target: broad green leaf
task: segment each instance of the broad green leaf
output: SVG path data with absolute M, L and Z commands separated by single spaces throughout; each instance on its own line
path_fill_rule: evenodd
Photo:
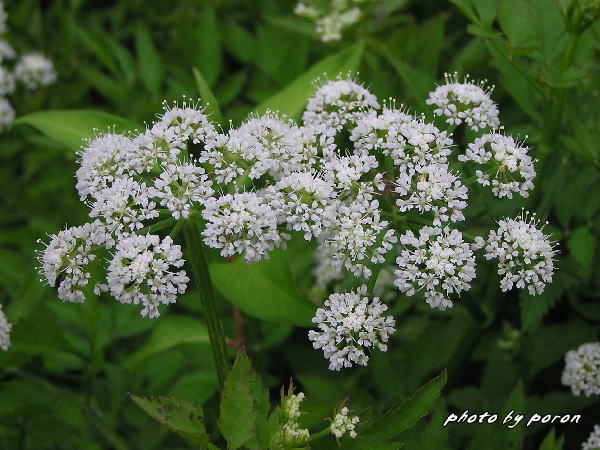
M 223 119 L 219 105 L 212 91 L 203 76 L 201 72 L 197 69 L 193 67 L 193 72 L 195 79 L 202 101 L 202 102 L 206 109 L 206 113 L 210 115 L 210 118 L 216 122 L 221 123 Z
M 260 379 L 253 369 L 249 360 L 244 350 L 240 350 L 235 362 L 224 383 L 220 406 L 220 413 L 218 421 L 219 428 L 226 440 L 230 449 L 235 449 L 245 446 L 249 448 L 265 448 L 270 439 L 270 435 L 265 435 L 268 414 L 270 409 L 268 392 L 264 387 Z
M 97 130 L 103 132 L 114 127 L 115 132 L 122 132 L 139 128 L 139 125 L 132 121 L 117 116 L 102 112 L 87 110 L 53 110 L 36 112 L 22 116 L 15 120 L 14 124 L 26 124 L 34 126 L 49 137 L 65 145 L 72 150 L 79 150 L 85 139 L 93 138 Z
M 360 432 L 361 438 L 351 442 L 347 442 L 344 448 L 351 449 L 368 449 L 383 448 L 382 446 L 394 439 L 397 435 L 410 428 L 420 419 L 426 415 L 440 395 L 447 379 L 447 374 L 445 369 L 439 376 L 431 380 L 419 389 L 408 399 L 396 409 L 388 412 L 378 419 L 374 421 L 372 425 Z
M 564 439 L 565 438 L 561 436 L 557 441 L 555 434 L 555 428 L 553 427 L 543 440 L 538 450 L 563 450 Z
M 162 397 L 149 397 L 139 396 L 135 394 L 129 393 L 130 398 L 143 410 L 152 418 L 169 428 L 170 430 L 195 443 L 206 446 L 209 442 L 209 436 L 206 432 L 203 422 L 203 413 L 200 405 L 190 400 L 176 396 Z
M 595 237 L 585 225 L 574 230 L 571 234 L 567 242 L 567 245 L 573 257 L 586 268 L 591 264 L 593 258 L 596 241 Z
M 240 260 L 229 262 L 212 262 L 209 268 L 211 277 L 217 289 L 222 295 L 249 315 L 268 321 L 289 323 L 301 326 L 310 326 L 315 309 L 314 305 L 298 296 L 296 292 L 287 254 L 284 250 L 278 249 L 272 252 L 269 259 L 250 264 L 246 264 Z
M 198 66 L 204 76 L 207 83 L 212 87 L 218 78 L 221 72 L 222 62 L 220 26 L 217 20 L 216 12 L 214 6 L 209 1 L 200 13 L 200 22 L 197 30 Z
M 270 109 L 285 114 L 290 117 L 295 119 L 299 118 L 304 108 L 309 97 L 316 90 L 312 82 L 319 77 L 326 76 L 331 79 L 335 78 L 339 74 L 356 71 L 358 70 L 364 49 L 364 42 L 359 40 L 356 44 L 336 54 L 327 57 L 318 62 L 283 89 L 271 97 L 262 102 L 256 109 L 257 114 L 262 114 Z
M 147 27 L 140 23 L 136 28 L 135 43 L 139 70 L 142 81 L 150 93 L 157 97 L 160 93 L 161 84 L 163 77 L 163 73 L 161 59 L 160 55 L 157 50 L 149 32 Z
M 531 25 L 532 19 L 529 4 L 526 0 L 498 0 L 498 19 L 501 29 L 508 38 L 512 46 L 520 46 L 524 44 L 532 34 L 532 29 Z M 515 11 L 520 11 L 516 15 Z
M 164 352 L 182 344 L 209 343 L 209 338 L 206 326 L 201 321 L 184 316 L 180 316 L 171 314 L 156 326 L 146 344 L 127 358 L 123 364 L 125 368 L 132 368 L 144 360 L 153 356 Z

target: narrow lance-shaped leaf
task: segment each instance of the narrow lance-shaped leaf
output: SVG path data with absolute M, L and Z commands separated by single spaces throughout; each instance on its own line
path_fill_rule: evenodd
M 206 113 L 216 122 L 221 123 L 223 119 L 222 116 L 221 111 L 215 96 L 209 86 L 202 74 L 197 68 L 193 68 L 193 72 L 198 89 L 202 100 L 202 104 L 206 107 Z

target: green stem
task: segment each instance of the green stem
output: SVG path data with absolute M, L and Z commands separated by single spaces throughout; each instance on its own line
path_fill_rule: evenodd
M 372 296 L 375 285 L 382 266 L 380 263 L 373 268 L 372 273 L 368 281 L 367 286 L 367 296 L 370 297 Z
M 324 437 L 331 433 L 331 429 L 330 426 L 310 436 L 310 441 L 314 441 Z
M 208 269 L 207 261 L 203 245 L 201 241 L 201 235 L 197 224 L 192 221 L 186 221 L 183 228 L 188 251 L 188 258 L 192 268 L 197 289 L 202 303 L 205 321 L 207 326 L 219 383 L 222 386 L 230 364 L 227 356 L 225 334 L 219 315 L 214 290 Z

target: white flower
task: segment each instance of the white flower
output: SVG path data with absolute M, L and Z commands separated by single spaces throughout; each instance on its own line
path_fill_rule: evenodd
M 421 214 L 429 212 L 433 213 L 433 226 L 441 226 L 442 222 L 450 221 L 454 222 L 464 220 L 463 210 L 467 205 L 468 191 L 457 176 L 448 170 L 448 166 L 444 164 L 434 164 L 411 170 L 401 171 L 394 190 L 400 197 L 395 201 L 402 213 L 415 209 Z
M 132 163 L 131 159 L 137 148 L 129 138 L 120 134 L 107 133 L 98 135 L 96 138 L 86 141 L 86 144 L 78 154 L 78 161 L 80 166 L 76 172 L 77 183 L 76 188 L 82 200 L 92 197 L 109 187 L 118 179 L 141 172 L 141 168 Z
M 119 302 L 129 304 L 142 304 L 141 316 L 154 318 L 159 316 L 158 308 L 160 304 L 175 303 L 178 294 L 184 294 L 189 280 L 185 271 L 180 269 L 184 264 L 181 247 L 173 243 L 171 237 L 167 236 L 161 241 L 160 237 L 155 235 L 131 235 L 122 239 L 117 243 L 116 252 L 108 268 L 107 283 L 111 293 Z
M 8 351 L 11 344 L 10 339 L 10 334 L 12 326 L 8 321 L 2 309 L 2 305 L 0 303 L 0 349 L 5 350 L 3 351 Z
M 207 226 L 203 232 L 205 244 L 210 247 L 221 249 L 221 256 L 230 257 L 236 254 L 242 254 L 247 263 L 267 258 L 270 251 L 277 247 L 285 246 L 285 241 L 290 236 L 277 230 L 278 220 L 277 211 L 272 208 L 269 202 L 254 192 L 229 194 L 216 198 L 208 198 L 202 213 Z
M 529 192 L 534 186 L 532 181 L 536 175 L 532 159 L 528 154 L 529 148 L 521 146 L 511 137 L 493 132 L 482 136 L 469 145 L 464 155 L 459 155 L 458 159 L 463 162 L 473 161 L 484 166 L 482 170 L 476 170 L 477 181 L 484 186 L 492 184 L 492 193 L 500 198 L 505 197 L 512 198 L 512 192 L 518 193 L 524 197 L 528 197 Z M 492 179 L 490 184 L 490 175 Z
M 409 168 L 420 167 L 431 164 L 446 163 L 447 157 L 451 152 L 450 147 L 452 144 L 452 140 L 448 135 L 446 131 L 441 131 L 432 124 L 424 122 L 423 119 L 415 119 L 407 121 L 401 122 L 394 127 L 393 132 L 388 134 L 384 150 L 384 154 L 388 154 L 392 157 L 394 164 L 402 170 Z
M 19 59 L 14 68 L 15 78 L 24 84 L 27 89 L 35 89 L 43 86 L 47 86 L 55 82 L 57 76 L 52 61 L 40 54 L 36 53 L 32 53 L 30 54 L 24 55 Z
M 96 259 L 95 251 L 103 246 L 110 248 L 114 243 L 104 224 L 97 220 L 96 221 L 79 226 L 66 229 L 53 236 L 44 250 L 39 252 L 39 257 L 41 265 L 40 270 L 49 285 L 54 288 L 58 283 L 58 296 L 62 301 L 77 302 L 82 302 L 86 299 L 82 288 L 88 285 L 90 277 L 89 264 Z
M 252 117 L 238 128 L 230 131 L 227 138 L 223 138 L 219 145 L 205 150 L 200 156 L 200 161 L 209 165 L 218 183 L 226 184 L 245 176 L 252 180 L 258 179 L 269 172 L 276 179 L 290 172 L 294 166 L 298 166 L 298 160 L 303 152 L 303 142 L 302 133 L 295 123 L 283 117 L 269 111 L 265 115 L 258 117 Z
M 303 172 L 298 172 L 286 176 L 269 188 L 268 193 L 273 208 L 279 212 L 280 222 L 287 224 L 287 229 L 304 232 L 304 238 L 308 240 L 321 234 L 323 228 L 330 226 L 335 219 L 335 204 L 336 194 L 332 184 L 311 173 Z
M 392 249 L 392 244 L 397 242 L 393 229 L 387 229 L 388 222 L 381 220 L 378 201 L 359 198 L 347 204 L 340 204 L 335 221 L 324 232 L 320 244 L 328 258 L 324 261 L 339 271 L 344 267 L 352 272 L 355 276 L 368 278 L 371 274 L 371 270 L 368 266 L 369 263 L 382 264 L 385 260 L 384 256 Z
M 322 163 L 323 178 L 333 184 L 338 191 L 338 196 L 342 197 L 348 194 L 356 196 L 359 192 L 362 196 L 370 196 L 377 191 L 381 191 L 384 189 L 383 176 L 379 173 L 374 173 L 370 178 L 367 174 L 373 170 L 378 168 L 378 163 L 376 157 L 368 154 L 355 154 L 348 156 L 334 156 Z
M 16 57 L 16 53 L 12 46 L 7 42 L 3 40 L 0 40 L 0 63 L 7 59 L 12 59 Z
M 154 180 L 154 186 L 149 189 L 149 196 L 155 198 L 160 199 L 160 205 L 165 206 L 172 214 L 175 219 L 184 218 L 188 218 L 195 205 L 205 201 L 214 192 L 209 179 L 203 168 L 192 162 L 166 166 L 160 176 Z
M 320 36 L 323 42 L 339 41 L 342 37 L 342 33 L 344 29 L 359 21 L 362 15 L 361 9 L 354 7 L 349 9 L 340 11 L 334 11 L 328 15 L 317 19 L 315 23 L 315 30 Z
M 554 245 L 538 226 L 539 222 L 535 219 L 535 214 L 523 213 L 516 219 L 506 218 L 498 222 L 499 228 L 491 231 L 487 241 L 479 237 L 476 241 L 477 246 L 481 248 L 485 246 L 485 258 L 489 260 L 494 258 L 498 259 L 498 274 L 503 276 L 500 284 L 502 291 L 508 291 L 515 286 L 520 289 L 527 287 L 531 295 L 541 294 L 544 290 L 546 284 L 551 283 L 554 271 L 554 255 L 558 252 L 554 249 Z
M 424 296 L 427 303 L 433 308 L 443 310 L 454 305 L 448 295 L 471 289 L 470 283 L 475 277 L 475 258 L 470 245 L 464 241 L 461 233 L 456 230 L 451 230 L 447 227 L 443 228 L 425 226 L 419 230 L 419 235 L 415 236 L 411 230 L 400 237 L 400 242 L 403 246 L 399 256 L 396 260 L 398 267 L 394 273 L 396 278 L 393 284 L 408 296 L 414 295 L 417 291 L 424 290 Z
M 600 449 L 600 425 L 595 425 L 593 432 L 591 432 L 588 438 L 582 445 L 582 450 L 596 450 Z
M 490 96 L 494 87 L 487 88 L 485 82 L 472 83 L 466 76 L 463 83 L 458 83 L 458 74 L 445 74 L 446 84 L 437 87 L 434 91 L 430 93 L 426 103 L 436 107 L 434 114 L 447 117 L 446 122 L 452 125 L 458 125 L 464 122 L 474 130 L 482 129 L 489 126 L 494 129 L 499 127 L 498 106 L 492 101 Z
M 315 349 L 323 349 L 324 355 L 330 361 L 329 370 L 339 370 L 344 367 L 350 367 L 354 364 L 366 365 L 370 357 L 364 352 L 376 348 L 386 352 L 389 337 L 394 331 L 395 322 L 393 317 L 381 315 L 387 310 L 387 306 L 381 303 L 377 296 L 370 300 L 366 295 L 367 291 L 365 284 L 354 291 L 342 294 L 336 293 L 330 295 L 322 308 L 317 309 L 316 314 L 312 321 L 318 325 L 319 331 L 309 330 L 309 337 Z
M 330 429 L 332 434 L 338 439 L 342 437 L 347 434 L 352 438 L 356 438 L 357 436 L 355 429 L 356 424 L 358 424 L 360 420 L 358 416 L 348 417 L 349 409 L 344 406 L 339 411 L 335 416 L 331 423 Z
M 392 151 L 405 141 L 399 130 L 399 126 L 403 123 L 410 122 L 416 118 L 406 113 L 401 109 L 390 108 L 386 105 L 378 116 L 377 111 L 371 110 L 359 116 L 355 127 L 352 131 L 351 140 L 354 141 L 356 150 L 360 152 L 372 153 L 376 155 L 380 153 L 390 156 Z
M 137 182 L 130 178 L 117 178 L 111 186 L 102 190 L 94 195 L 94 200 L 91 206 L 90 217 L 94 218 L 96 217 L 103 218 L 110 232 L 114 233 L 118 236 L 132 232 L 141 229 L 144 221 L 156 218 L 160 215 L 156 209 L 156 203 L 149 198 L 149 190 L 148 186 L 141 182 Z
M 589 397 L 592 395 L 600 395 L 600 342 L 582 344 L 577 350 L 570 350 L 565 357 L 565 367 L 562 374 L 561 383 L 567 386 L 570 386 L 573 394 L 578 396 L 582 393 Z
M 354 124 L 361 115 L 365 109 L 379 108 L 379 104 L 376 97 L 356 81 L 350 78 L 345 79 L 338 76 L 334 81 L 327 81 L 323 83 L 309 100 L 305 111 L 302 118 L 305 125 L 323 125 L 330 129 L 338 131 L 342 130 L 345 126 Z
M 333 282 L 342 280 L 344 276 L 341 267 L 332 265 L 332 258 L 335 253 L 333 249 L 327 246 L 320 244 L 314 254 L 315 260 L 315 265 L 313 270 L 313 274 L 315 277 L 315 283 L 318 288 L 324 290 Z
M 309 430 L 300 428 L 298 421 L 302 413 L 299 406 L 305 397 L 304 393 L 293 394 L 291 386 L 287 395 L 282 388 L 282 397 L 281 408 L 279 414 L 283 423 L 280 429 L 278 430 L 274 440 L 279 445 L 275 448 L 296 448 L 307 443 L 310 437 Z
M 0 66 L 0 96 L 5 96 L 14 92 L 15 90 L 15 80 L 13 75 L 6 69 L 2 66 Z
M 7 129 L 13 121 L 15 116 L 15 112 L 11 104 L 4 98 L 0 98 L 0 131 Z

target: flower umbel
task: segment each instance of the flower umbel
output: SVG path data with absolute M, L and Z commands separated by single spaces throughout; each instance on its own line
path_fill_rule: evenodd
M 578 396 L 583 393 L 588 397 L 592 395 L 600 395 L 600 342 L 584 344 L 574 350 L 570 350 L 565 357 L 565 367 L 563 371 L 561 380 L 563 384 L 570 387 L 573 394 Z

